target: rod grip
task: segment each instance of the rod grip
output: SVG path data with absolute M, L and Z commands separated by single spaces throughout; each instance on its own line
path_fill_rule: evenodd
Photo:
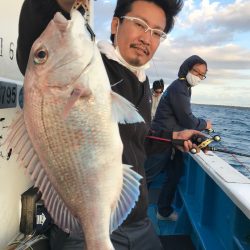
M 180 139 L 172 139 L 172 143 L 173 145 L 184 146 L 184 141 L 186 140 Z

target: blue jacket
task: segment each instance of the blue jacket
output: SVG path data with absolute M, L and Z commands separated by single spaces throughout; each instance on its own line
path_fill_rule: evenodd
M 197 56 L 193 55 L 184 61 L 180 68 L 178 75 L 179 78 L 174 81 L 166 90 L 163 95 L 161 99 L 156 112 L 155 117 L 151 125 L 151 129 L 157 131 L 162 130 L 173 131 L 177 131 L 185 129 L 193 129 L 201 131 L 205 129 L 207 125 L 205 120 L 200 118 L 195 117 L 192 112 L 191 105 L 191 88 L 186 80 L 186 76 L 188 72 L 195 64 L 199 63 L 206 64 L 204 60 Z

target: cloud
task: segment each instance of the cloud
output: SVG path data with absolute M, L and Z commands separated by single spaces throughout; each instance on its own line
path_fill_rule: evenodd
M 238 0 L 233 3 L 234 4 L 230 4 L 225 8 L 221 7 L 219 12 L 217 16 L 216 14 L 214 18 L 214 23 L 218 25 L 218 26 L 225 27 L 225 29 L 231 32 L 240 32 L 238 31 L 249 32 L 250 30 L 249 26 L 250 20 L 250 14 L 249 16 L 250 10 L 250 1 L 246 0 Z
M 181 32 L 187 34 L 191 35 L 192 33 L 193 40 L 195 44 L 200 43 L 204 45 L 213 44 L 221 44 L 227 41 L 231 41 L 235 35 L 236 35 L 240 32 L 250 32 L 249 24 L 250 22 L 250 2 L 247 0 L 237 0 L 231 4 L 227 4 L 218 2 L 211 2 L 207 0 L 202 0 L 199 5 L 194 5 L 194 1 L 186 1 L 178 23 Z
M 234 106 L 250 107 L 250 99 L 248 98 L 250 95 L 250 86 L 248 87 L 249 84 L 247 85 L 243 83 L 239 83 L 239 81 L 230 81 L 232 82 L 227 84 L 227 88 L 224 88 L 224 86 L 220 84 L 206 85 L 202 83 L 196 87 L 192 89 L 192 103 L 209 104 L 223 105 Z M 243 89 L 244 91 L 241 90 Z
M 98 0 L 99 1 L 94 1 L 94 12 L 95 14 L 94 25 L 96 33 L 98 39 L 102 40 L 103 39 L 109 39 L 110 33 L 110 29 L 111 21 L 112 19 L 116 1 L 112 1 L 108 0 L 104 1 Z
M 208 77 L 202 84 L 208 87 L 205 92 L 199 94 L 198 100 L 203 102 L 229 105 L 233 95 L 233 102 L 238 102 L 238 106 L 250 106 L 250 91 L 248 86 L 250 77 L 250 46 L 246 41 L 250 41 L 250 14 L 250 0 L 234 0 L 214 1 L 204 0 L 200 1 L 186 0 L 183 9 L 177 18 L 175 26 L 173 30 L 168 36 L 167 40 L 161 44 L 151 63 L 151 68 L 147 71 L 151 84 L 155 79 L 163 78 L 167 85 L 177 78 L 177 73 L 182 62 L 188 57 L 196 53 L 208 62 Z M 109 39 L 110 31 L 110 24 L 115 6 L 115 1 L 103 1 L 99 0 L 95 2 L 95 28 L 97 35 L 97 39 Z M 215 88 L 219 96 L 223 96 L 223 98 L 216 97 L 213 92 L 209 90 L 209 86 Z M 236 85 L 241 88 L 234 89 Z

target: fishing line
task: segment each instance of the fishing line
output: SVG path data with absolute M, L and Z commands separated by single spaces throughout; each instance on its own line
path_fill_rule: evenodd
M 156 71 L 157 78 L 160 78 L 159 74 L 157 70 L 157 68 L 155 64 L 155 60 L 153 58 L 152 61 L 154 67 L 155 73 Z
M 219 143 L 225 150 L 222 152 L 222 149 L 220 152 L 219 149 L 216 150 L 219 152 L 225 153 L 229 154 L 242 166 L 250 173 L 250 167 L 249 167 L 242 162 L 236 157 L 235 153 L 228 150 L 227 149 L 220 141 Z M 244 155 L 242 154 L 241 156 L 249 157 L 250 156 Z M 237 154 L 240 155 L 240 154 L 241 153 Z
M 250 159 L 250 155 L 244 153 L 234 152 L 230 150 L 226 149 L 228 148 L 222 144 L 221 141 L 217 141 L 217 143 L 223 148 L 209 147 L 208 146 L 208 150 L 215 151 L 223 153 L 230 154 L 235 160 L 237 162 L 242 166 L 250 173 L 250 167 L 249 167 L 239 160 L 236 156 L 237 155 L 245 157 L 249 157 Z M 206 130 L 206 132 L 210 135 L 215 132 L 213 129 L 209 129 L 211 130 Z
M 250 157 L 250 155 L 242 153 L 234 152 L 227 149 L 221 142 L 221 138 L 219 135 L 215 135 L 210 138 L 208 137 L 203 137 L 205 138 L 194 136 L 194 137 L 192 141 L 196 144 L 197 144 L 198 148 L 212 151 L 216 151 L 229 154 L 234 158 L 236 162 L 237 162 L 242 166 L 250 173 L 250 167 L 249 167 L 239 160 L 236 156 L 237 155 L 245 157 Z M 179 145 L 183 146 L 184 140 L 173 139 L 171 140 L 164 138 L 156 136 L 149 135 L 145 137 L 147 138 L 168 143 L 172 142 L 172 144 Z M 210 147 L 209 144 L 211 143 L 214 142 L 219 143 L 219 145 L 223 148 Z M 193 154 L 197 154 L 197 148 L 193 148 L 189 151 Z M 210 135 L 211 137 L 211 133 L 214 133 L 215 131 L 211 129 L 212 130 L 206 130 L 206 133 Z
M 250 157 L 250 155 L 248 154 L 237 152 L 224 149 L 213 147 L 209 147 L 207 148 L 211 151 L 221 152 L 223 153 L 232 154 L 245 157 Z

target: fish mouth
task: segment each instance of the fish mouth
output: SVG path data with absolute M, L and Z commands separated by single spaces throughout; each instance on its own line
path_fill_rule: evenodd
M 93 52 L 90 60 L 87 65 L 83 67 L 79 74 L 70 82 L 66 84 L 58 86 L 59 85 L 47 84 L 47 87 L 56 89 L 61 90 L 67 90 L 69 87 L 70 86 L 74 85 L 81 76 L 87 73 L 93 64 L 94 60 L 95 56 L 94 58 L 95 52 L 94 54 L 95 47 L 93 43 Z M 71 63 L 72 62 L 73 62 L 79 58 L 81 58 L 80 56 L 77 58 L 75 58 L 71 60 L 65 62 L 65 63 L 58 65 L 60 66 L 55 67 L 55 69 L 58 69 L 65 66 L 66 65 Z
M 55 71 L 56 69 L 60 69 L 60 68 L 65 66 L 81 58 L 81 56 L 73 58 L 70 60 L 66 61 L 63 63 L 57 66 L 55 66 Z M 86 68 L 88 66 L 87 64 Z
M 93 63 L 94 59 L 94 54 L 93 52 L 91 59 L 88 64 L 84 67 L 78 76 L 70 83 L 68 84 L 70 85 L 74 85 L 74 84 L 80 77 L 88 72 Z
M 56 14 L 54 16 L 53 20 L 56 24 L 62 28 L 66 29 L 68 24 L 68 20 L 64 17 L 62 13 L 58 12 L 56 12 Z
M 58 86 L 59 85 L 47 84 L 47 87 L 63 91 L 66 90 L 68 90 L 71 85 L 72 87 L 83 74 L 87 73 L 87 72 L 92 64 L 91 61 L 87 66 L 83 68 L 81 72 L 70 82 L 66 84 Z M 57 67 L 60 68 L 60 67 L 61 66 Z

